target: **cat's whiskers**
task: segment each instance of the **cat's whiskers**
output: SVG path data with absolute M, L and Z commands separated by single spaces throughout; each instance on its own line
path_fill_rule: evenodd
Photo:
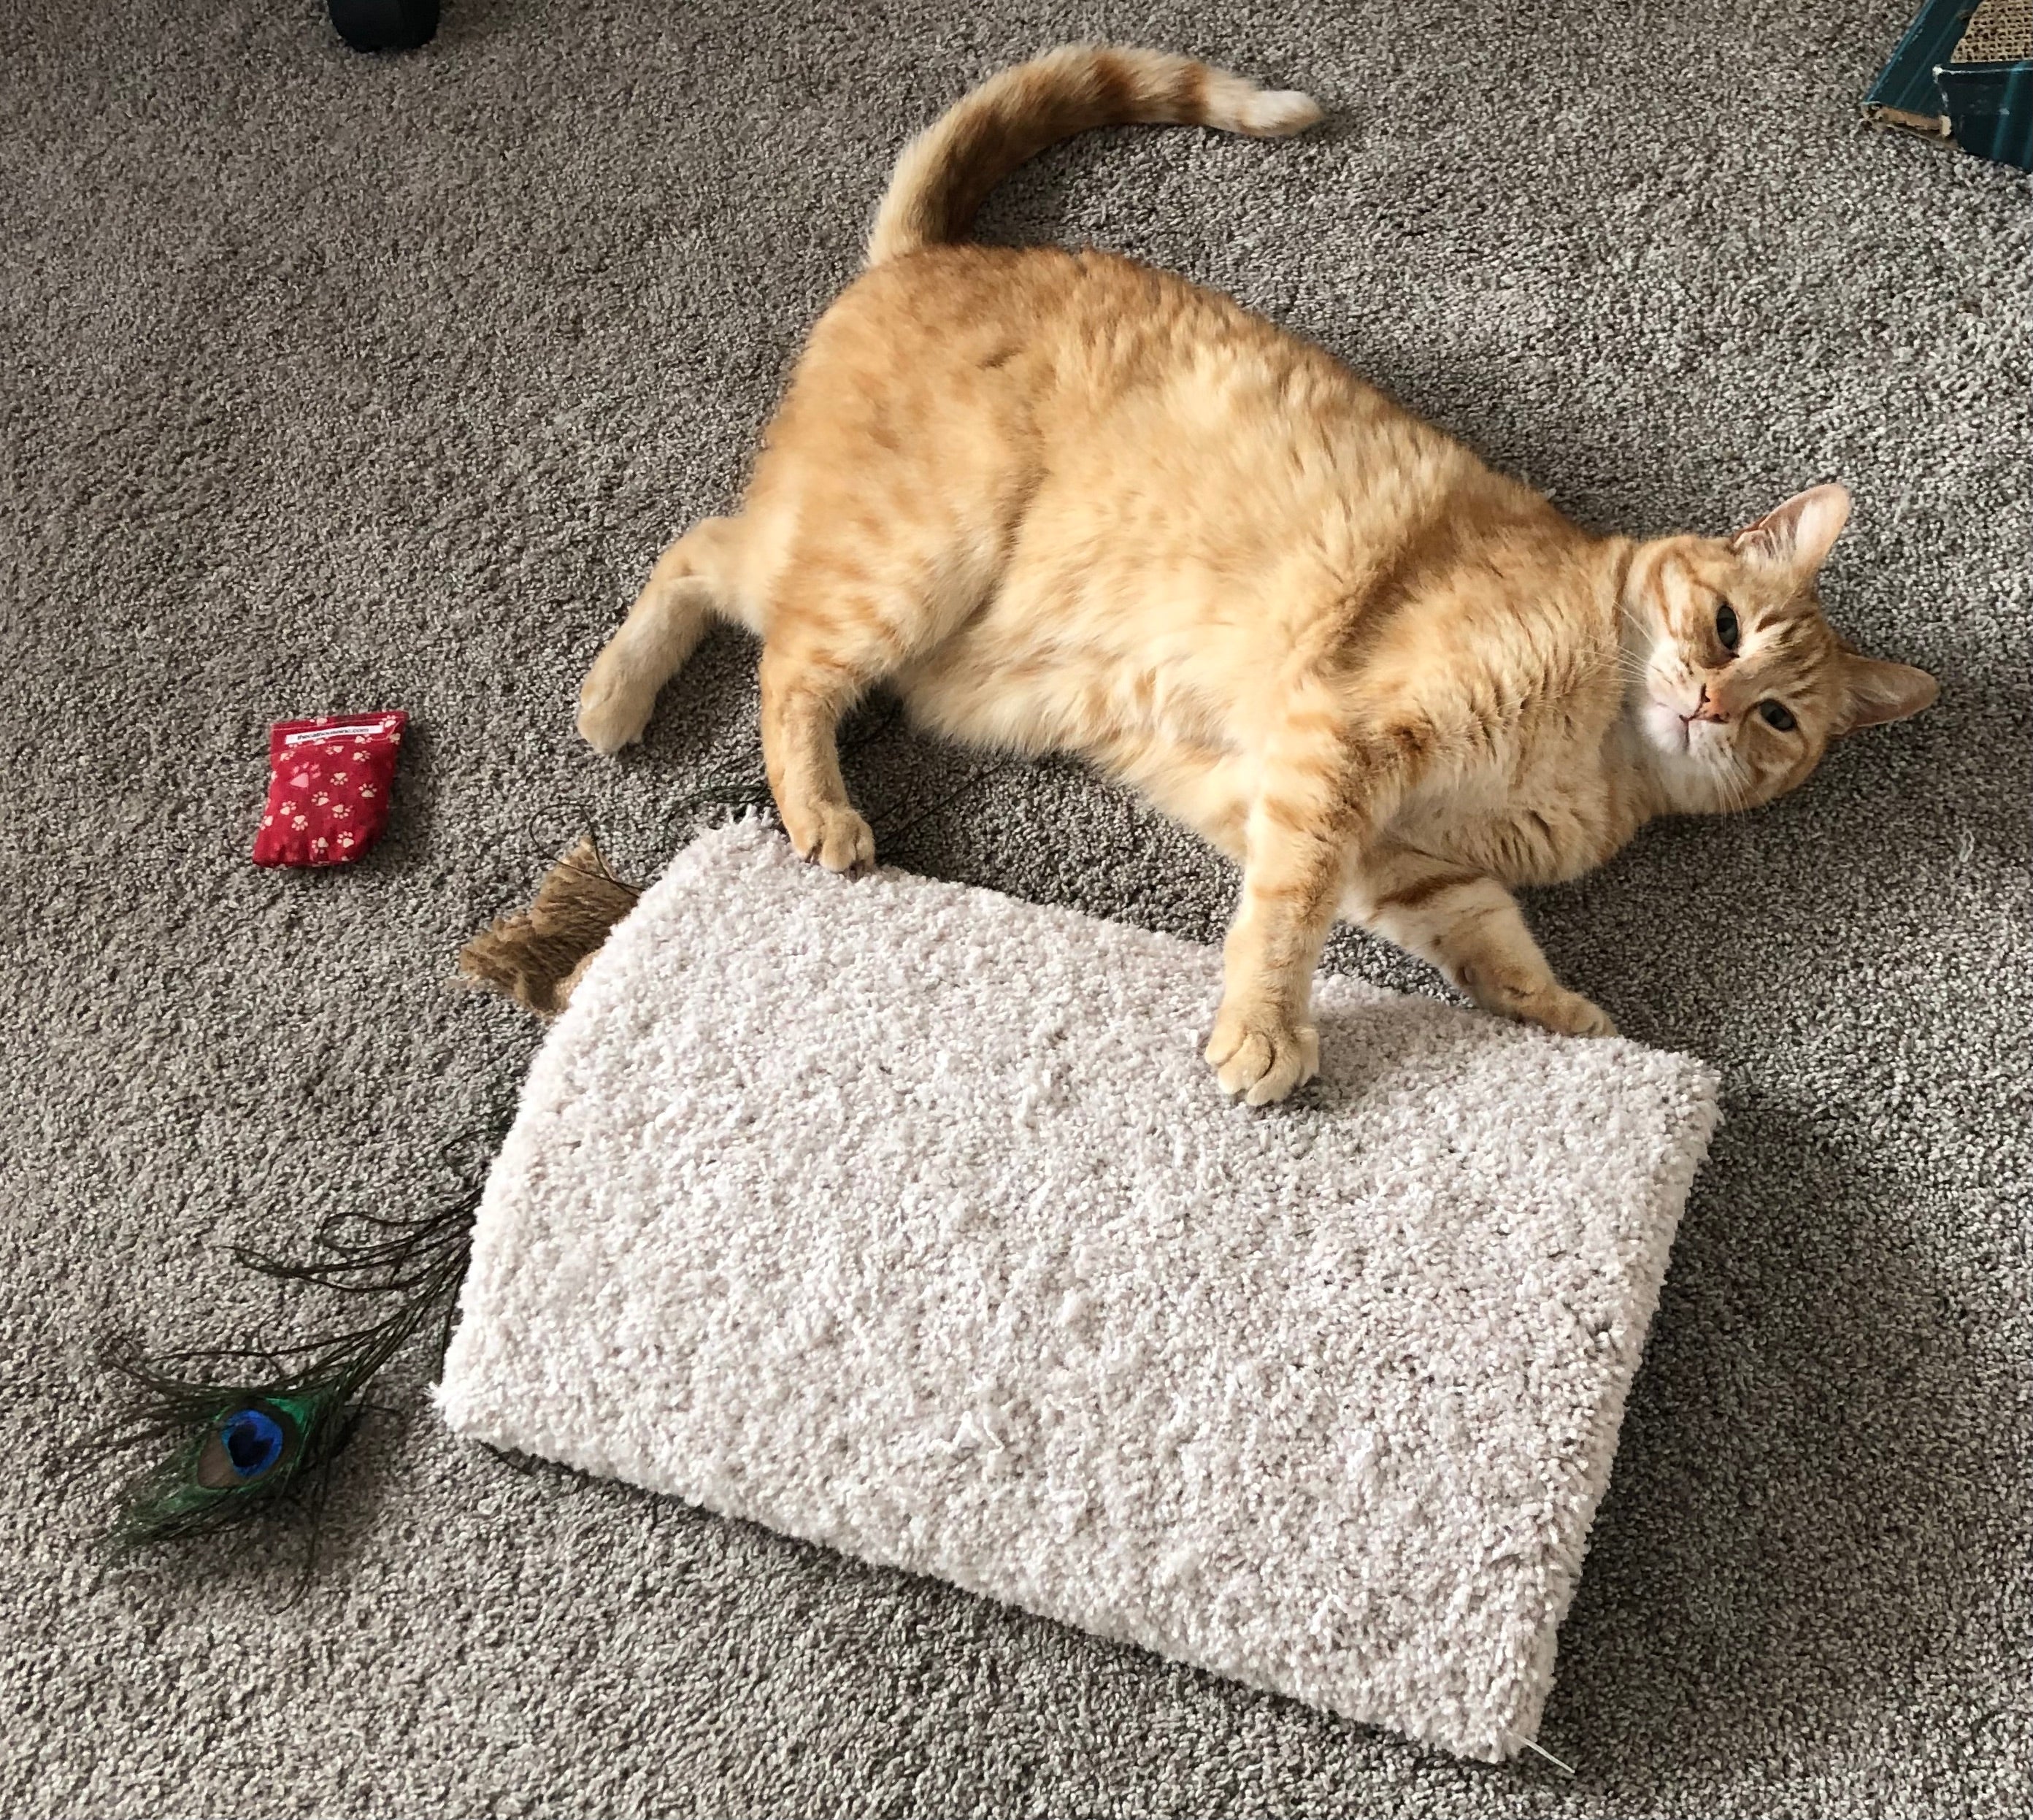
M 1737 813 L 1749 807 L 1750 790 L 1755 778 L 1739 755 L 1732 753 L 1729 755 L 1728 767 L 1721 774 L 1724 813 Z

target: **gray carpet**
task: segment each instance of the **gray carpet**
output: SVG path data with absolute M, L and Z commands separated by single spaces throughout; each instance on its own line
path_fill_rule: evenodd
M 1990 1815 L 2025 1799 L 2027 1758 L 2027 194 L 1980 163 L 1873 135 L 1855 103 L 1904 21 L 1892 0 L 1624 9 L 1084 5 L 1041 17 L 1014 0 L 854 8 L 455 0 L 430 50 L 365 61 L 331 40 L 314 0 L 170 8 L 15 0 L 0 21 L 6 1445 L 0 1809 L 9 1816 L 370 1814 Z M 223 1260 L 230 1241 L 288 1248 L 319 1217 L 348 1207 L 408 1210 L 440 1192 L 435 1156 L 511 1095 L 537 1039 L 496 1002 L 442 984 L 459 941 L 590 821 L 638 873 L 652 871 L 692 820 L 676 806 L 701 785 L 755 773 L 751 650 L 731 635 L 667 700 L 647 748 L 617 768 L 595 761 L 571 732 L 578 678 L 654 552 L 736 486 L 787 358 L 852 268 L 872 202 L 903 137 L 972 80 L 1054 38 L 1106 34 L 1206 52 L 1316 90 L 1335 111 L 1326 130 L 1289 145 L 1113 133 L 1062 148 L 1012 185 L 987 231 L 1122 248 L 1222 287 L 1322 341 L 1590 522 L 1724 527 L 1818 478 L 1842 477 L 1859 508 L 1833 566 L 1833 605 L 1872 649 L 1929 665 L 1945 683 L 1924 719 L 1841 749 L 1808 790 L 1739 823 L 1662 826 L 1602 874 L 1535 906 L 1548 949 L 1642 1038 L 1694 1050 L 1724 1071 L 1729 1123 L 1690 1205 L 1542 1736 L 1578 1769 L 1483 1769 L 923 1583 L 449 1441 L 405 1376 L 337 1475 L 316 1575 L 289 1605 L 302 1545 L 290 1530 L 110 1565 L 91 1548 L 103 1476 L 58 1490 L 56 1445 L 99 1414 L 99 1335 L 129 1330 L 159 1346 L 272 1328 L 296 1304 Z M 891 860 L 1181 934 L 1212 938 L 1232 878 L 1132 803 L 1068 766 L 1016 768 L 945 803 L 967 761 L 868 722 L 849 770 Z M 271 717 L 400 706 L 418 717 L 384 848 L 330 875 L 258 873 L 247 861 Z M 1353 938 L 1335 964 L 1402 986 L 1431 982 Z

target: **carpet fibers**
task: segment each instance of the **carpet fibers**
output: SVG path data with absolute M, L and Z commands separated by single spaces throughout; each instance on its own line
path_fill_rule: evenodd
M 0 1811 L 11 1815 L 537 1814 L 1923 1816 L 2014 1812 L 2027 1798 L 2029 840 L 2027 189 L 2008 172 L 1861 126 L 1855 103 L 1911 9 L 1890 0 L 1485 8 L 1302 0 L 1070 5 L 456 0 L 425 52 L 368 60 L 335 44 L 313 0 L 78 8 L 16 0 L 0 11 L 0 1424 L 15 1464 L 0 1503 Z M 219 1340 L 320 1315 L 223 1262 L 231 1241 L 280 1249 L 341 1208 L 414 1210 L 445 1192 L 440 1148 L 509 1103 L 537 1036 L 512 1007 L 443 990 L 455 947 L 590 824 L 635 876 L 653 874 L 697 827 L 687 793 L 757 777 L 751 648 L 719 635 L 669 694 L 643 751 L 602 764 L 571 732 L 576 683 L 664 539 L 729 500 L 799 335 L 845 279 L 897 147 L 972 81 L 1054 40 L 1091 35 L 1189 49 L 1322 98 L 1328 123 L 1287 144 L 1158 129 L 1100 134 L 1054 151 L 993 200 L 987 234 L 1105 244 L 1215 284 L 1333 350 L 1593 525 L 1728 529 L 1813 480 L 1847 481 L 1859 507 L 1828 576 L 1831 611 L 1862 646 L 1934 668 L 1943 699 L 1917 721 L 1846 743 L 1806 791 L 1751 818 L 1656 827 L 1601 874 L 1530 905 L 1555 964 L 1638 1039 L 1715 1065 L 1727 1118 L 1687 1210 L 1540 1737 L 1574 1768 L 1473 1765 L 987 1601 L 614 1485 L 510 1466 L 447 1436 L 413 1364 L 339 1470 L 314 1576 L 296 1604 L 301 1535 L 267 1526 L 175 1560 L 109 1563 L 91 1549 L 104 1477 L 57 1485 L 65 1443 L 103 1415 L 99 1336 Z M 956 797 L 974 762 L 891 728 L 878 706 L 851 729 L 850 781 L 893 863 L 1200 941 L 1219 934 L 1234 878 L 1194 841 L 1071 766 L 1009 766 Z M 358 868 L 278 877 L 248 863 L 272 718 L 391 706 L 412 713 L 389 840 Z M 1402 957 L 1344 933 L 1328 964 L 1411 991 L 1439 988 Z

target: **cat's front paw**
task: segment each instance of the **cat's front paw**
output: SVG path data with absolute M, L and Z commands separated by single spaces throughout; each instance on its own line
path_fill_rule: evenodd
M 876 851 L 872 831 L 863 818 L 845 803 L 795 812 L 779 807 L 792 845 L 801 858 L 814 862 L 829 871 L 856 874 L 872 870 Z
M 1204 1053 L 1205 1059 L 1215 1068 L 1222 1091 L 1232 1096 L 1241 1092 L 1250 1106 L 1262 1106 L 1280 1099 L 1318 1073 L 1319 1039 L 1316 1028 L 1299 1024 L 1280 1009 L 1271 1006 L 1238 1006 L 1224 1000 Z
M 618 634 L 599 654 L 581 687 L 576 726 L 582 736 L 602 756 L 611 756 L 641 739 L 653 711 L 657 691 L 631 665 L 623 634 Z
M 1544 991 L 1522 1002 L 1515 1009 L 1515 1016 L 1558 1033 L 1577 1037 L 1610 1037 L 1618 1035 L 1616 1026 L 1607 1013 L 1589 999 L 1557 986 Z
M 1586 1037 L 1609 1037 L 1619 1034 L 1609 1016 L 1591 1001 L 1563 987 L 1549 976 L 1466 964 L 1451 975 L 1453 982 L 1485 1010 L 1518 1020 L 1534 1024 L 1559 1034 Z

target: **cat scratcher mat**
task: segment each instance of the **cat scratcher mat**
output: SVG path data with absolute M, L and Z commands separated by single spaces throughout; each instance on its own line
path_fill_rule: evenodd
M 1955 143 L 1965 149 L 2021 170 L 2033 169 L 2033 0 L 1926 0 L 1865 99 L 1866 118 Z
M 454 1430 L 959 1586 L 1480 1759 L 1505 1758 L 1532 1739 L 1682 1204 L 1718 1116 L 1705 1066 L 1621 1040 L 1574 1041 L 1342 979 L 1320 983 L 1323 1076 L 1282 1106 L 1256 1112 L 1223 1099 L 1199 1052 L 1218 995 L 1218 953 L 1172 938 L 893 871 L 849 882 L 800 863 L 780 835 L 752 820 L 709 833 L 686 851 L 607 941 L 542 1047 L 485 1192 L 438 1402 Z

